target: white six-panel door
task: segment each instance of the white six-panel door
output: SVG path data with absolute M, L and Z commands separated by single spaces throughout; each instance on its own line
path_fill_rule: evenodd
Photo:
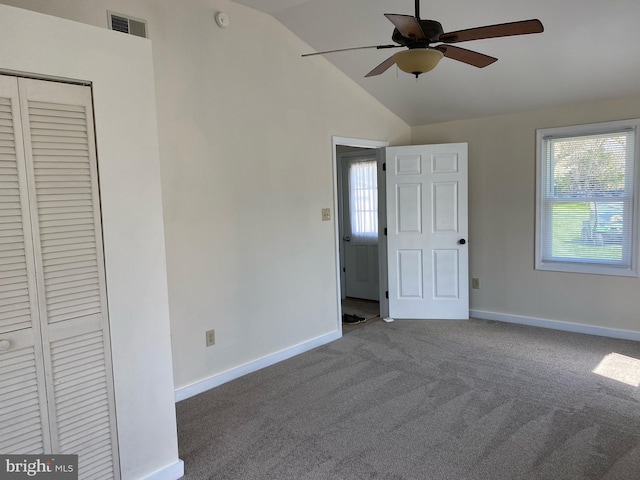
M 393 318 L 428 319 L 469 319 L 468 265 L 467 144 L 452 144 L 390 147 L 385 150 L 387 197 L 389 309 L 389 316 Z

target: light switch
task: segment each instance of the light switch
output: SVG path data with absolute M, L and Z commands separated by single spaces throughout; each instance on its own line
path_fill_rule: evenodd
M 331 213 L 330 208 L 323 208 L 322 211 L 322 221 L 330 221 L 331 217 Z

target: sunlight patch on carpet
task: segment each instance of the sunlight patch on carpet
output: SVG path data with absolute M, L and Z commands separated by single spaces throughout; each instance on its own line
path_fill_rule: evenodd
M 599 375 L 618 381 L 637 388 L 640 386 L 640 360 L 631 357 L 616 353 L 612 353 L 605 356 L 598 366 L 592 372 Z

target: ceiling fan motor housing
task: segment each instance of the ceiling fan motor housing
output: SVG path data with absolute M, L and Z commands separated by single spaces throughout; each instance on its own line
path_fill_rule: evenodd
M 412 48 L 423 48 L 427 46 L 431 43 L 438 42 L 440 37 L 444 32 L 442 25 L 437 21 L 420 19 L 419 22 L 424 35 L 424 39 L 409 38 L 405 37 L 399 32 L 397 28 L 393 30 L 392 40 L 398 44 Z

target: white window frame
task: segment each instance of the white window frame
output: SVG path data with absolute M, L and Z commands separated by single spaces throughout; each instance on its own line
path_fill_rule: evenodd
M 552 128 L 536 129 L 536 215 L 535 238 L 535 268 L 539 270 L 634 277 L 638 277 L 638 216 L 639 184 L 638 179 L 640 155 L 640 139 L 638 135 L 640 131 L 640 119 L 627 120 Z M 584 262 L 549 260 L 544 259 L 544 244 L 545 232 L 549 225 L 545 224 L 544 211 L 544 179 L 546 164 L 546 137 L 567 137 L 619 132 L 630 129 L 633 131 L 633 157 L 629 174 L 632 178 L 633 186 L 632 191 L 633 199 L 632 203 L 631 228 L 630 262 L 628 266 L 617 266 L 594 261 L 585 260 Z

